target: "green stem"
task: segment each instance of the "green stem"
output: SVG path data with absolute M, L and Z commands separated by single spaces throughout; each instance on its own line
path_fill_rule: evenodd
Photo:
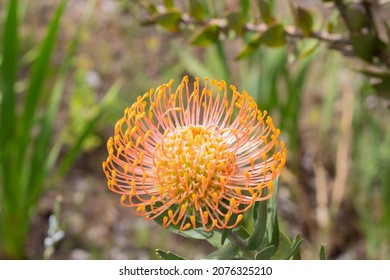
M 240 227 L 237 231 L 232 231 L 228 237 L 229 241 L 233 244 L 240 246 L 241 249 L 243 253 L 243 257 L 247 257 L 251 259 L 254 259 L 254 253 L 247 248 L 247 243 L 246 238 L 250 237 L 249 236 L 249 234 L 247 231 L 244 227 Z
M 242 249 L 247 247 L 247 244 L 245 240 L 240 237 L 237 233 L 237 232 L 232 231 L 228 238 L 230 241 L 232 243 L 240 246 Z

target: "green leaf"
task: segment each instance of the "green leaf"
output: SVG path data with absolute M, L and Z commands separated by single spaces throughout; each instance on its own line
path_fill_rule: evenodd
M 198 46 L 207 46 L 219 40 L 219 33 L 220 29 L 219 26 L 211 23 L 207 25 L 198 30 L 190 40 L 191 43 Z
M 289 251 L 284 257 L 284 259 L 288 260 L 289 259 L 292 257 L 295 259 L 300 259 L 300 246 L 303 240 L 300 236 L 301 235 L 297 235 L 293 240 Z
M 276 249 L 278 249 L 280 235 L 279 237 L 279 228 L 277 210 L 277 203 L 278 199 L 277 190 L 277 184 L 278 180 L 277 178 L 274 182 L 274 192 L 272 196 L 268 201 L 267 225 L 266 228 L 266 235 L 268 239 L 268 243 L 271 245 L 275 245 Z
M 254 229 L 252 235 L 249 237 L 248 242 L 248 249 L 252 250 L 256 250 L 262 243 L 265 235 L 267 222 L 267 201 L 260 201 L 255 203 L 253 216 L 255 222 L 254 225 Z
M 286 256 L 288 256 L 291 248 L 292 244 L 288 237 L 282 232 L 281 231 L 278 237 L 279 238 L 277 242 L 273 242 L 273 244 L 276 248 L 276 251 L 273 256 L 273 259 L 277 260 L 281 260 L 286 259 Z
M 290 244 L 288 238 L 280 235 L 279 230 L 277 214 L 277 187 L 277 178 L 274 183 L 275 188 L 272 197 L 266 201 L 256 202 L 253 213 L 254 225 L 253 233 L 248 239 L 248 244 L 247 246 L 249 250 L 255 250 L 260 247 L 264 250 L 264 246 L 269 246 L 270 245 L 274 246 L 274 251 L 278 250 L 280 243 L 281 243 L 280 238 L 285 238 L 288 242 L 288 249 Z
M 298 7 L 296 11 L 297 15 L 296 21 L 296 25 L 300 28 L 305 36 L 309 36 L 312 30 L 314 21 L 313 22 L 313 17 L 310 12 L 306 9 L 302 7 Z
M 198 228 L 194 230 L 193 229 L 184 231 L 179 231 L 173 230 L 173 232 L 175 232 L 180 235 L 191 238 L 196 239 L 206 239 L 210 238 L 213 234 L 213 232 L 212 231 L 208 232 L 202 229 L 202 228 Z
M 5 18 L 2 24 L 1 37 L 2 53 L 0 57 L 0 82 L 1 86 L 0 93 L 0 193 L 0 239 L 1 241 L 0 250 L 8 251 L 9 256 L 22 258 L 22 248 L 13 245 L 17 240 L 13 233 L 14 226 L 7 224 L 10 220 L 14 225 L 17 213 L 23 211 L 19 205 L 22 190 L 20 190 L 20 165 L 15 159 L 15 153 L 20 149 L 15 138 L 16 120 L 16 104 L 15 85 L 17 78 L 19 41 L 18 37 L 19 31 L 18 6 L 18 0 L 7 2 Z
M 329 259 L 327 257 L 327 248 L 326 244 L 322 244 L 320 250 L 319 255 L 319 259 L 321 260 L 325 260 Z
M 273 254 L 275 253 L 275 249 L 276 249 L 274 245 L 271 245 L 263 249 L 258 253 L 256 254 L 255 259 L 258 260 L 269 260 L 271 259 Z
M 239 53 L 236 57 L 236 59 L 241 59 L 246 58 L 252 55 L 258 48 L 260 44 L 261 34 L 256 34 L 243 49 Z
M 15 128 L 15 92 L 14 88 L 17 76 L 18 60 L 18 28 L 19 24 L 18 15 L 18 0 L 13 1 L 8 1 L 7 14 L 4 25 L 2 43 L 2 58 L 0 78 L 1 85 L 0 98 L 0 123 L 1 127 L 0 140 L 0 144 L 1 150 L 5 151 L 5 145 L 13 136 Z
M 313 44 L 309 45 L 302 50 L 299 54 L 299 55 L 296 60 L 302 60 L 310 56 L 318 49 L 321 44 L 322 43 L 318 40 L 316 40 Z
M 233 229 L 229 229 L 225 228 L 222 231 L 221 241 L 221 245 L 225 245 L 224 244 L 228 236 L 231 234 L 232 230 Z
M 270 216 L 269 223 L 267 223 L 267 234 L 269 241 L 269 243 L 276 246 L 277 249 L 279 245 L 280 236 L 279 225 L 278 221 L 277 210 L 273 210 L 269 208 L 269 213 L 268 215 Z M 274 213 L 271 212 L 275 211 L 274 212 Z
M 276 24 L 271 26 L 262 34 L 262 35 L 260 39 L 260 43 L 270 47 L 280 47 L 285 45 L 286 43 L 286 39 L 285 35 L 284 26 L 281 24 Z
M 271 9 L 269 2 L 270 1 L 262 0 L 258 0 L 255 2 L 257 2 L 260 12 L 261 16 L 263 20 L 266 24 L 271 24 L 275 22 L 275 18 L 272 16 Z
M 23 132 L 26 138 L 30 131 L 36 112 L 39 100 L 42 94 L 42 89 L 46 76 L 52 52 L 53 51 L 59 29 L 60 20 L 66 4 L 67 0 L 62 0 L 57 8 L 55 15 L 52 21 L 50 22 L 48 31 L 40 47 L 38 58 L 33 67 L 29 79 L 29 83 L 26 95 L 23 114 Z
M 226 18 L 228 21 L 228 26 L 238 34 L 242 34 L 243 32 L 244 19 L 241 13 L 239 12 L 230 12 L 226 17 Z
M 189 14 L 194 18 L 200 21 L 205 18 L 206 14 L 206 11 L 201 1 L 199 0 L 190 0 L 189 3 Z
M 230 243 L 229 244 L 219 250 L 216 251 L 210 254 L 205 258 L 208 259 L 227 260 L 233 259 L 239 253 L 240 249 L 241 248 L 237 245 L 234 245 Z
M 244 48 L 237 56 L 236 59 L 242 59 L 250 56 L 256 51 L 260 44 L 263 44 L 269 47 L 281 47 L 286 44 L 286 40 L 284 28 L 283 24 L 274 24 L 267 29 L 264 33 L 255 35 Z
M 161 249 L 156 249 L 156 254 L 158 254 L 162 259 L 167 260 L 186 260 L 185 258 L 178 255 L 170 251 L 165 251 Z
M 178 31 L 181 15 L 180 11 L 172 10 L 162 14 L 159 14 L 152 19 L 157 23 L 157 24 L 170 31 L 174 32 Z
M 371 34 L 352 33 L 350 36 L 351 43 L 353 47 L 355 54 L 359 57 L 368 62 L 372 62 L 373 57 L 380 43 L 378 39 L 375 35 Z

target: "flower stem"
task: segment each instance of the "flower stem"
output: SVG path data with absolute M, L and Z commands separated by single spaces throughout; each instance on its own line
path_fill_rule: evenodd
M 250 259 L 254 259 L 254 253 L 247 248 L 247 243 L 246 238 L 250 237 L 249 236 L 249 234 L 245 228 L 241 227 L 236 231 L 232 231 L 228 237 L 229 241 L 233 244 L 239 245 L 243 253 L 243 257 L 246 257 Z

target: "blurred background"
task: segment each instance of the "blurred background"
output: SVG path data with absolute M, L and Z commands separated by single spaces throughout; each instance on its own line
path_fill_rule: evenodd
M 150 5 L 147 1 L 115 0 L 46 0 L 20 1 L 12 7 L 11 1 L 0 0 L 2 48 L 2 64 L 1 151 L 0 258 L 55 259 L 157 259 L 155 249 L 173 250 L 180 255 L 198 260 L 213 250 L 206 241 L 192 240 L 176 235 L 135 215 L 134 211 L 120 206 L 119 197 L 108 190 L 101 164 L 106 157 L 106 141 L 113 133 L 115 122 L 139 95 L 172 79 L 178 84 L 183 75 L 225 79 L 240 91 L 247 90 L 258 102 L 259 108 L 269 111 L 288 146 L 288 160 L 279 182 L 279 209 L 281 229 L 289 235 L 302 234 L 302 259 L 318 259 L 319 246 L 326 242 L 330 259 L 390 259 L 390 124 L 389 101 L 372 86 L 373 77 L 369 78 L 360 71 L 365 62 L 315 39 L 288 37 L 286 41 L 274 48 L 267 45 L 254 48 L 247 57 L 236 58 L 252 37 L 236 31 L 199 44 L 196 24 L 185 23 L 177 30 L 165 22 L 158 24 L 150 20 Z M 221 1 L 201 1 L 209 18 L 224 17 L 232 11 L 239 11 L 246 22 L 262 22 L 264 18 L 254 1 L 225 0 Z M 323 30 L 326 26 L 343 34 L 347 28 L 331 5 L 314 1 L 292 1 L 312 14 L 312 29 Z M 273 16 L 287 25 L 295 23 L 287 1 L 270 1 Z M 188 11 L 190 1 L 176 0 L 174 4 L 179 11 Z M 8 246 L 7 240 L 16 240 L 20 243 Z M 171 1 L 149 1 L 163 5 Z M 382 10 L 386 18 L 390 18 L 389 10 Z M 19 222 L 25 225 L 24 229 L 14 226 Z

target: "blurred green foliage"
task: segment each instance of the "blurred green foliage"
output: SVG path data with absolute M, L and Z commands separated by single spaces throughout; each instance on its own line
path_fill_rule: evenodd
M 80 151 L 84 142 L 93 131 L 105 108 L 110 104 L 117 94 L 119 89 L 119 84 L 115 84 L 100 103 L 95 106 L 95 112 L 89 116 L 81 118 L 79 123 L 83 127 L 75 131 L 72 140 L 67 147 L 67 154 L 60 158 L 59 156 L 64 147 L 62 139 L 56 137 L 57 118 L 61 103 L 62 96 L 66 90 L 66 79 L 71 69 L 74 55 L 78 45 L 82 31 L 86 24 L 94 5 L 95 1 L 90 1 L 82 24 L 74 36 L 60 67 L 53 71 L 50 67 L 50 62 L 52 55 L 56 50 L 56 45 L 62 17 L 67 1 L 60 1 L 42 41 L 34 47 L 33 58 L 27 62 L 20 59 L 21 54 L 19 47 L 22 43 L 20 34 L 21 12 L 30 3 L 26 1 L 8 0 L 2 34 L 2 40 L 0 119 L 1 130 L 0 151 L 0 256 L 7 258 L 23 258 L 26 235 L 37 203 L 45 186 L 55 177 L 64 173 L 75 159 Z M 19 93 L 16 86 L 20 78 L 27 86 Z M 29 73 L 27 78 L 20 74 L 27 69 Z

